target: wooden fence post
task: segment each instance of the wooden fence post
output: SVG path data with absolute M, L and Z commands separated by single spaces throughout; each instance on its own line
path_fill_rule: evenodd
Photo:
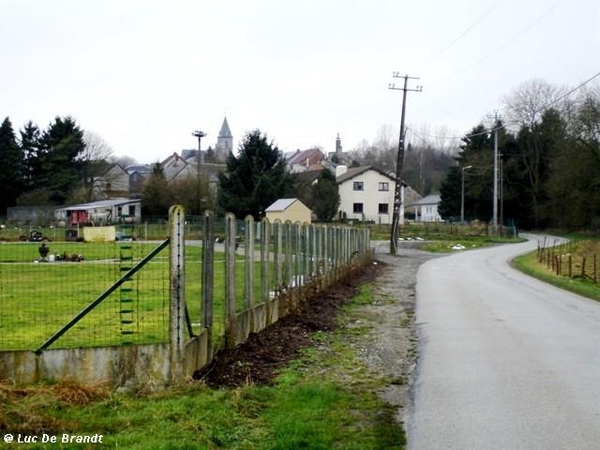
M 213 352 L 214 298 L 214 214 L 210 211 L 205 211 L 203 219 L 202 256 L 202 272 L 201 276 L 202 284 L 202 292 L 201 296 L 202 300 L 202 324 L 207 333 L 207 354 L 208 360 L 212 360 Z
M 170 339 L 170 377 L 171 381 L 176 382 L 182 380 L 185 349 L 185 239 L 185 219 L 184 208 L 180 205 L 173 205 L 169 211 L 169 225 L 170 247 L 169 267 L 171 284 L 170 295 L 170 319 L 169 323 Z

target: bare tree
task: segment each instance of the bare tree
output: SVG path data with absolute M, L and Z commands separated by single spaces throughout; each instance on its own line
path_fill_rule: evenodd
M 83 189 L 76 194 L 76 198 L 85 201 L 89 201 L 94 200 L 94 189 L 97 184 L 98 178 L 105 174 L 111 166 L 110 159 L 112 155 L 113 151 L 109 144 L 99 135 L 90 131 L 84 131 L 84 137 L 85 147 L 83 152 L 79 155 L 78 159 L 81 164 L 83 179 Z
M 504 122 L 508 124 L 513 129 L 524 127 L 530 128 L 539 123 L 545 111 L 551 108 L 561 112 L 570 107 L 568 101 L 560 99 L 566 91 L 566 87 L 558 88 L 541 79 L 537 78 L 522 83 L 510 92 L 511 93 L 503 97 L 502 101 L 504 105 Z
M 85 131 L 84 134 L 85 149 L 80 158 L 85 161 L 96 161 L 100 160 L 107 161 L 112 157 L 113 150 L 109 144 L 98 134 L 92 131 Z
M 118 164 L 122 166 L 124 168 L 126 168 L 131 165 L 137 164 L 137 160 L 135 158 L 128 156 L 116 156 L 112 155 L 108 160 L 110 162 L 114 164 Z

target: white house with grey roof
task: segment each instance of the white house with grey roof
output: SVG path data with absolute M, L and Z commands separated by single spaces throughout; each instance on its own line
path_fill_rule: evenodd
M 429 195 L 422 199 L 416 202 L 411 205 L 416 209 L 415 213 L 418 221 L 427 222 L 434 222 L 443 221 L 438 211 L 438 207 L 441 201 L 441 196 L 436 194 L 433 195 Z
M 393 213 L 395 186 L 395 178 L 371 166 L 366 166 L 350 168 L 341 165 L 336 167 L 336 178 L 340 198 L 339 215 L 349 220 L 369 221 L 379 224 L 391 224 Z M 404 223 L 404 206 L 407 199 L 412 204 L 421 198 L 419 194 L 404 183 L 401 189 L 401 198 L 400 223 Z

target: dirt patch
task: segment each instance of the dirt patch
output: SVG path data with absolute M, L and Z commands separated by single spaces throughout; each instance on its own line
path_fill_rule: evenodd
M 339 323 L 336 319 L 338 310 L 358 293 L 362 283 L 371 283 L 373 287 L 373 303 L 354 308 L 351 317 L 347 317 L 338 332 L 344 333 L 344 343 L 354 349 L 359 358 L 374 376 L 385 381 L 379 392 L 380 396 L 396 409 L 396 420 L 401 424 L 410 407 L 410 392 L 414 369 L 418 356 L 418 348 L 414 319 L 417 273 L 420 266 L 427 261 L 439 256 L 419 250 L 422 243 L 412 242 L 402 242 L 397 256 L 389 256 L 389 244 L 385 242 L 373 242 L 376 264 L 370 264 L 358 275 L 334 287 L 327 293 L 311 301 L 301 313 L 286 317 L 259 334 L 253 334 L 246 343 L 234 349 L 220 352 L 211 365 L 196 374 L 196 379 L 202 379 L 211 387 L 237 386 L 249 383 L 260 384 L 270 384 L 280 369 L 293 359 L 297 358 L 300 349 L 313 344 L 310 336 L 314 331 L 333 331 Z M 351 332 L 356 327 L 370 330 L 365 334 Z
M 327 292 L 319 295 L 307 302 L 301 311 L 288 315 L 259 333 L 252 333 L 244 343 L 233 349 L 223 350 L 217 353 L 211 364 L 194 374 L 194 378 L 202 380 L 211 387 L 233 387 L 247 384 L 264 385 L 271 384 L 279 369 L 298 356 L 300 349 L 312 345 L 311 334 L 318 331 L 327 332 L 336 328 L 336 312 L 359 292 L 361 284 L 374 281 L 381 272 L 383 264 L 379 264 L 369 264 L 346 279 L 336 284 Z

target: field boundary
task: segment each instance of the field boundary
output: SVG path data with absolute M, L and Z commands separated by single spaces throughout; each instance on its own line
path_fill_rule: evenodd
M 342 226 L 317 225 L 263 220 L 257 224 L 250 216 L 243 221 L 244 236 L 238 236 L 238 223 L 232 214 L 226 214 L 225 245 L 225 282 L 224 327 L 214 327 L 215 279 L 215 219 L 212 212 L 206 212 L 203 218 L 201 261 L 194 261 L 200 266 L 201 292 L 199 299 L 186 298 L 186 294 L 185 219 L 183 207 L 176 205 L 171 208 L 169 215 L 169 271 L 170 275 L 169 312 L 169 339 L 168 343 L 79 348 L 52 348 L 39 351 L 0 351 L 0 379 L 22 384 L 44 381 L 65 381 L 83 383 L 105 382 L 113 386 L 157 388 L 186 379 L 210 362 L 217 350 L 224 347 L 231 348 L 245 341 L 250 334 L 259 332 L 282 317 L 303 307 L 306 301 L 369 261 L 372 255 L 369 230 Z M 236 294 L 236 262 L 241 252 L 244 256 L 244 297 L 242 303 Z M 201 302 L 200 317 L 190 316 L 187 305 L 195 301 Z M 257 264 L 260 274 L 256 276 Z

